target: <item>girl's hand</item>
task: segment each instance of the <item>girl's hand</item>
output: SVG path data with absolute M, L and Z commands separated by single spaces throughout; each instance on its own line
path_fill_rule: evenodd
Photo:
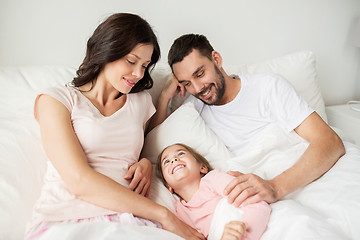
M 151 162 L 147 159 L 146 158 L 142 158 L 141 160 L 131 166 L 125 176 L 124 179 L 128 180 L 132 179 L 128 187 L 130 189 L 137 193 L 147 197 L 149 195 L 150 185 L 151 187 L 152 170 L 152 166 Z
M 246 232 L 246 225 L 244 222 L 236 221 L 232 221 L 225 225 L 223 234 L 221 240 L 241 240 L 244 235 Z
M 178 235 L 187 240 L 205 240 L 205 237 L 195 229 L 191 227 L 182 221 L 169 211 L 166 212 L 168 212 L 167 216 L 165 220 L 161 222 L 163 229 L 174 233 Z

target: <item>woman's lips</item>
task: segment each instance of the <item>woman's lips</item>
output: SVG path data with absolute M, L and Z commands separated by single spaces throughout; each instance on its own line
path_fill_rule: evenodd
M 126 84 L 131 87 L 135 86 L 136 82 L 132 80 L 125 78 L 124 79 Z

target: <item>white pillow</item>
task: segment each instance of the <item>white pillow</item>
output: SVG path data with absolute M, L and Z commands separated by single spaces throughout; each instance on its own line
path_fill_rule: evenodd
M 46 157 L 41 144 L 39 127 L 33 116 L 33 104 L 38 91 L 44 88 L 57 84 L 63 84 L 71 81 L 75 73 L 74 69 L 65 67 L 50 67 L 42 66 L 40 67 L 1 67 L 0 70 L 0 110 L 1 114 L 0 121 L 0 196 L 0 239 L 23 239 L 26 221 L 29 221 L 32 211 L 33 204 L 39 196 L 45 167 Z
M 169 66 L 167 65 L 162 64 L 158 64 L 150 73 L 151 76 L 154 82 L 153 86 L 151 89 L 147 90 L 150 94 L 152 97 L 152 98 L 154 105 L 155 105 L 160 94 L 168 78 L 171 73 L 171 70 Z
M 209 161 L 213 168 L 220 168 L 224 170 L 227 168 L 226 161 L 231 157 L 231 153 L 212 131 L 206 125 L 204 121 L 196 110 L 192 102 L 187 102 L 175 111 L 161 124 L 148 133 L 145 139 L 144 147 L 142 153 L 142 157 L 146 157 L 154 164 L 156 164 L 157 157 L 165 147 L 177 143 L 183 143 L 193 148 L 205 157 Z
M 325 105 L 320 90 L 317 77 L 315 54 L 310 51 L 302 51 L 264 61 L 258 63 L 241 66 L 223 66 L 228 75 L 235 74 L 242 75 L 247 74 L 270 73 L 278 73 L 284 77 L 293 85 L 295 89 L 322 118 L 327 123 L 327 117 L 325 111 Z M 173 100 L 170 109 L 174 110 L 182 104 L 183 100 L 177 95 Z

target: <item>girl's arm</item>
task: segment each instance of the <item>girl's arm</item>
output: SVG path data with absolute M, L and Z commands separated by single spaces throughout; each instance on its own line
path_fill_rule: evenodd
M 80 199 L 98 206 L 118 212 L 129 212 L 136 216 L 156 221 L 162 224 L 163 228 L 188 239 L 204 239 L 198 232 L 185 224 L 178 219 L 166 208 L 136 193 L 107 177 L 92 169 L 88 164 L 86 157 L 75 133 L 72 125 L 69 112 L 65 106 L 55 99 L 47 95 L 43 95 L 38 98 L 36 115 L 39 123 L 42 140 L 46 154 L 64 181 L 70 192 Z

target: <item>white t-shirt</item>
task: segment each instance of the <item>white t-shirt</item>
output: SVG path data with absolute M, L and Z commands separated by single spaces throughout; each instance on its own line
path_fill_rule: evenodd
M 70 112 L 72 125 L 82 147 L 88 160 L 89 165 L 95 170 L 109 177 L 115 181 L 127 187 L 130 181 L 124 179 L 124 176 L 130 166 L 138 161 L 143 144 L 144 138 L 143 126 L 155 111 L 150 94 L 144 91 L 132 94 L 127 94 L 127 98 L 123 107 L 110 116 L 105 117 L 100 112 L 80 91 L 72 87 L 59 86 L 47 89 L 40 94 L 46 94 L 52 96 L 63 104 Z M 32 222 L 28 227 L 34 226 L 42 221 L 60 221 L 64 220 L 86 218 L 114 213 L 114 212 L 94 205 L 81 200 L 71 194 L 59 174 L 49 160 L 48 165 L 44 178 L 44 183 L 40 197 L 35 205 Z M 35 109 L 37 102 L 37 98 L 35 104 Z
M 187 101 L 193 102 L 195 106 L 208 126 L 219 136 L 231 152 L 237 155 L 241 155 L 252 138 L 262 131 L 269 123 L 277 123 L 287 131 L 290 132 L 302 123 L 314 110 L 310 108 L 306 101 L 301 98 L 289 82 L 281 76 L 277 74 L 259 74 L 257 75 L 244 75 L 240 76 L 241 82 L 241 89 L 235 98 L 230 102 L 226 104 L 218 106 L 214 105 L 210 106 L 205 104 L 200 100 L 191 95 Z

